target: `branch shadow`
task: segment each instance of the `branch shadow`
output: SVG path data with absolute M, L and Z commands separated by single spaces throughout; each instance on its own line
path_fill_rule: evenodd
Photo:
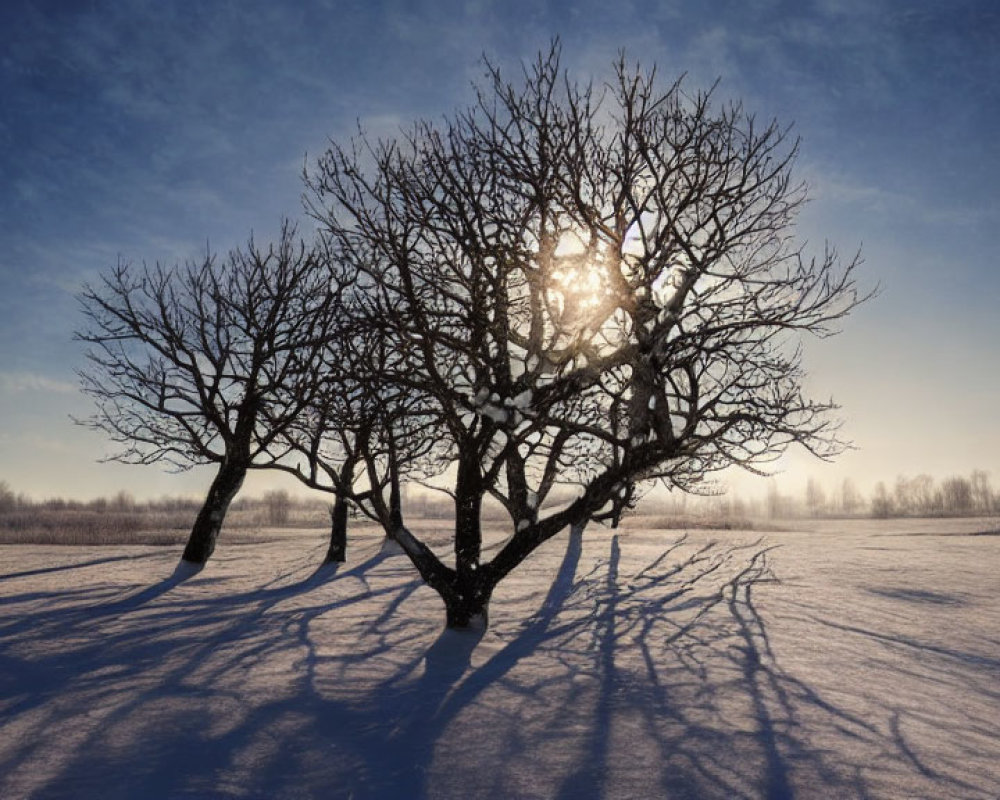
M 781 661 L 757 594 L 776 580 L 764 542 L 700 542 L 685 536 L 666 542 L 652 559 L 606 536 L 568 536 L 561 558 L 526 563 L 521 585 L 494 600 L 494 628 L 485 634 L 439 630 L 440 600 L 419 581 L 408 561 L 372 551 L 354 566 L 281 562 L 274 577 L 251 590 L 220 594 L 204 575 L 171 576 L 153 587 L 115 602 L 82 626 L 79 614 L 89 595 L 68 595 L 65 606 L 78 616 L 39 626 L 53 611 L 41 598 L 16 636 L 0 631 L 0 674 L 16 676 L 0 683 L 0 797 L 256 797 L 405 798 L 547 797 L 576 800 L 647 797 L 791 800 L 818 796 L 873 797 L 859 765 L 817 736 L 817 726 L 881 753 L 890 753 L 921 779 L 967 794 L 976 784 L 948 782 L 907 737 L 909 721 L 898 710 L 886 728 L 839 706 Z M 521 623 L 505 612 L 529 602 L 538 610 Z M 896 636 L 895 647 L 916 646 Z
M 158 557 L 157 553 L 142 553 L 144 554 L 112 556 L 86 561 L 9 573 L 0 574 L 0 581 L 51 574 L 59 572 L 75 570 L 112 563 L 126 561 L 140 561 Z

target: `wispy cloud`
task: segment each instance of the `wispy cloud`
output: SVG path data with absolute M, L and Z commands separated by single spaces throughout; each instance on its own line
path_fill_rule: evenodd
M 33 393 L 64 394 L 75 394 L 78 388 L 75 384 L 36 373 L 28 372 L 0 372 L 0 393 L 7 394 Z

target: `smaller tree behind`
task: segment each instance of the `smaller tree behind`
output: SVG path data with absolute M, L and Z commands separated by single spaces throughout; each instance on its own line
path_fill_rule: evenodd
M 123 447 L 109 459 L 138 464 L 166 463 L 182 470 L 201 464 L 217 464 L 218 470 L 190 534 L 182 559 L 202 565 L 210 557 L 229 506 L 250 468 L 270 467 L 286 453 L 280 437 L 312 397 L 317 381 L 315 373 L 335 318 L 334 288 L 325 269 L 318 269 L 314 253 L 298 239 L 293 225 L 284 223 L 278 243 L 263 249 L 251 238 L 246 248 L 232 251 L 223 260 L 210 253 L 200 262 L 172 268 L 119 264 L 94 287 L 86 286 L 80 298 L 87 325 L 76 337 L 89 345 L 88 367 L 79 373 L 83 391 L 93 397 L 98 410 L 80 423 L 102 431 Z
M 290 473 L 309 488 L 333 494 L 330 543 L 325 562 L 343 562 L 346 557 L 348 515 L 351 506 L 384 527 L 388 547 L 404 527 L 402 489 L 404 480 L 425 480 L 445 470 L 440 438 L 432 432 L 435 418 L 427 399 L 387 379 L 400 370 L 400 357 L 386 350 L 378 331 L 385 320 L 367 317 L 354 292 L 347 290 L 338 312 L 340 321 L 325 351 L 322 380 L 311 392 L 313 402 L 283 434 L 283 440 L 297 457 L 275 467 Z M 335 281 L 344 286 L 350 286 L 356 277 L 349 269 L 343 270 L 334 257 L 329 263 Z

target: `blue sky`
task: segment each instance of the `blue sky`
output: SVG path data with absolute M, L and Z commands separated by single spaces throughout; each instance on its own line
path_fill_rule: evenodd
M 74 426 L 68 416 L 88 413 L 72 372 L 83 360 L 71 333 L 80 322 L 74 294 L 119 259 L 179 262 L 212 248 L 225 251 L 250 234 L 272 235 L 283 214 L 300 217 L 303 159 L 319 155 L 327 139 L 349 137 L 359 120 L 373 132 L 389 132 L 417 116 L 438 117 L 468 103 L 482 54 L 511 67 L 560 35 L 567 67 L 579 77 L 603 77 L 617 50 L 657 67 L 665 80 L 685 72 L 691 88 L 720 81 L 719 98 L 739 98 L 760 116 L 792 123 L 802 142 L 797 174 L 809 182 L 812 199 L 800 219 L 799 233 L 820 248 L 826 239 L 848 254 L 861 246 L 866 262 L 862 282 L 884 286 L 880 298 L 857 312 L 837 339 L 806 345 L 812 387 L 844 404 L 845 432 L 861 448 L 830 467 L 791 457 L 784 483 L 791 487 L 810 473 L 829 483 L 851 474 L 862 484 L 925 472 L 940 477 L 981 467 L 1000 482 L 1000 271 L 996 250 L 1000 213 L 1000 7 L 992 0 L 890 2 L 886 0 L 588 2 L 349 2 L 310 0 L 301 3 L 7 0 L 0 8 L 0 479 L 31 495 L 87 497 L 126 489 L 140 496 L 197 493 L 207 484 L 207 473 L 167 474 L 156 468 L 95 463 L 109 448 L 100 435 Z

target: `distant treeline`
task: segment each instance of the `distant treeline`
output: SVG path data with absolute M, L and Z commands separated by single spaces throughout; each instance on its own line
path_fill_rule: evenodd
M 864 495 L 848 477 L 831 492 L 811 477 L 799 493 L 787 493 L 773 480 L 762 497 L 748 498 L 732 493 L 704 497 L 674 493 L 666 497 L 652 495 L 640 502 L 638 512 L 688 524 L 711 519 L 716 526 L 752 527 L 752 520 L 833 517 L 967 516 L 1000 514 L 1000 494 L 993 489 L 988 472 L 977 469 L 966 475 L 952 476 L 937 483 L 931 475 L 898 476 L 891 486 L 880 480 L 869 497 Z M 165 497 L 139 501 L 127 491 L 86 501 L 58 498 L 36 500 L 15 491 L 4 481 L 0 481 L 0 534 L 29 530 L 52 530 L 103 531 L 119 537 L 139 530 L 188 531 L 202 501 L 185 497 Z M 329 524 L 329 501 L 322 497 L 299 498 L 283 490 L 272 490 L 258 497 L 242 496 L 233 504 L 227 524 L 233 528 L 274 527 L 322 527 Z M 448 519 L 453 516 L 453 502 L 450 496 L 419 490 L 405 492 L 406 513 L 413 518 Z M 483 505 L 484 520 L 506 520 L 506 511 L 492 501 Z M 549 505 L 570 501 L 571 493 L 549 497 Z
M 112 497 L 100 497 L 85 501 L 60 498 L 50 498 L 38 501 L 22 493 L 15 493 L 5 481 L 0 481 L 0 515 L 18 512 L 84 512 L 108 514 L 129 514 L 169 516 L 183 521 L 180 526 L 189 525 L 203 504 L 201 499 L 170 496 L 140 501 L 127 491 L 120 491 Z M 260 496 L 239 496 L 229 511 L 241 522 L 251 521 L 255 524 L 273 526 L 327 524 L 331 500 L 319 494 L 306 498 L 295 496 L 284 490 L 271 490 Z M 443 519 L 453 517 L 455 503 L 448 494 L 404 487 L 404 500 L 409 516 L 426 519 Z M 497 503 L 488 498 L 483 507 L 484 519 L 504 519 L 507 512 Z M 554 490 L 547 499 L 547 506 L 571 501 L 573 493 Z
M 995 514 L 1000 513 L 1000 495 L 993 490 L 988 473 L 982 470 L 974 470 L 967 476 L 952 476 L 937 484 L 931 476 L 924 474 L 913 477 L 899 476 L 890 490 L 883 481 L 876 484 L 871 500 L 871 514 L 876 517 Z
M 707 520 L 715 527 L 752 528 L 753 520 L 819 518 L 971 516 L 1000 514 L 1000 494 L 992 489 L 988 472 L 976 469 L 968 475 L 951 476 L 938 483 L 930 475 L 922 474 L 915 477 L 899 476 L 890 487 L 884 482 L 877 482 L 870 496 L 866 496 L 852 479 L 844 479 L 832 491 L 812 477 L 798 491 L 789 491 L 774 479 L 769 482 L 765 494 L 749 498 L 734 492 L 706 496 L 686 495 L 676 492 L 666 497 L 652 495 L 643 500 L 638 509 L 641 514 L 661 517 L 661 527 L 669 527 L 668 521 L 694 525 Z
M 0 528 L 66 525 L 68 520 L 85 524 L 88 519 L 103 519 L 106 527 L 113 518 L 122 521 L 122 527 L 134 526 L 189 529 L 202 504 L 201 499 L 169 496 L 140 501 L 127 491 L 120 491 L 112 497 L 100 497 L 85 501 L 57 497 L 36 500 L 23 493 L 16 493 L 6 481 L 0 481 Z M 328 503 L 318 498 L 297 498 L 282 490 L 274 490 L 259 497 L 243 496 L 233 503 L 231 524 L 235 527 L 248 527 L 256 525 L 281 526 L 319 526 L 328 524 Z
M 851 479 L 846 479 L 829 494 L 817 480 L 809 478 L 801 495 L 782 494 L 776 483 L 771 483 L 764 502 L 764 514 L 769 517 L 803 517 L 869 516 L 877 518 L 912 516 L 962 516 L 1000 514 L 1000 495 L 993 490 L 988 472 L 977 469 L 966 475 L 950 476 L 939 483 L 931 476 L 924 473 L 911 478 L 900 474 L 892 485 L 879 480 L 869 497 L 863 495 Z

